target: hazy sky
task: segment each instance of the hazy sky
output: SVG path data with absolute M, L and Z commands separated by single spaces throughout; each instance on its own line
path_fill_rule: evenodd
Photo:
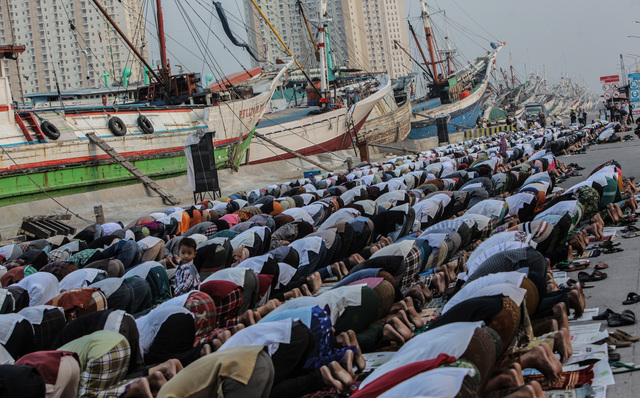
M 620 74 L 620 54 L 624 55 L 625 67 L 633 69 L 640 65 L 640 38 L 627 38 L 628 34 L 640 36 L 640 24 L 635 24 L 634 20 L 640 20 L 640 0 L 539 0 L 535 1 L 513 0 L 428 0 L 433 12 L 444 7 L 448 19 L 452 21 L 449 25 L 449 34 L 458 49 L 470 60 L 483 53 L 490 40 L 506 41 L 507 45 L 498 56 L 498 66 L 508 70 L 510 56 L 518 78 L 523 79 L 525 66 L 542 74 L 545 67 L 551 83 L 559 82 L 561 74 L 568 73 L 571 79 L 587 86 L 595 93 L 601 93 L 600 76 Z M 249 57 L 244 50 L 233 46 L 222 30 L 221 24 L 203 6 L 211 7 L 211 0 L 189 0 L 180 2 L 191 18 L 203 40 L 207 42 L 211 52 L 208 63 L 202 62 L 201 52 L 195 44 L 175 0 L 163 0 L 168 35 L 174 38 L 167 41 L 172 65 L 182 64 L 186 70 L 207 73 L 212 72 L 212 63 L 225 73 L 232 73 L 250 65 Z M 419 28 L 420 0 L 404 0 L 406 14 L 413 22 L 415 28 Z M 231 19 L 241 18 L 244 0 L 221 0 Z M 234 21 L 230 26 L 239 38 L 246 40 L 246 32 Z M 434 15 L 434 21 L 440 29 L 444 29 L 442 14 Z M 153 59 L 159 58 L 154 45 L 150 41 Z M 210 25 L 220 40 L 212 35 L 206 25 Z M 187 4 L 193 6 L 195 13 Z

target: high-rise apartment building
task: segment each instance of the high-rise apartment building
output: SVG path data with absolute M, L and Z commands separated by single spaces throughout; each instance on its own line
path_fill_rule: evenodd
M 4 62 L 3 75 L 9 76 L 13 97 L 17 100 L 21 99 L 18 73 L 22 79 L 22 86 L 25 94 L 40 92 L 62 91 L 105 87 L 105 78 L 110 87 L 122 85 L 124 68 L 130 68 L 132 74 L 127 78 L 128 82 L 142 81 L 142 67 L 140 62 L 98 10 L 91 0 L 68 0 L 64 1 L 48 0 L 1 0 L 0 5 L 0 44 L 24 45 L 27 49 L 19 57 L 19 64 L 13 61 Z M 131 0 L 101 0 L 102 5 L 135 46 L 145 55 L 146 51 L 145 21 L 141 1 Z
M 409 48 L 408 30 L 404 14 L 403 0 L 335 0 L 328 3 L 329 31 L 331 47 L 336 65 L 360 69 L 371 72 L 385 72 L 395 77 L 409 74 L 412 70 L 411 60 L 403 51 L 394 45 L 395 40 L 405 49 Z M 257 0 L 258 5 L 304 67 L 313 67 L 317 66 L 306 27 L 298 9 L 299 0 Z M 257 50 L 266 60 L 273 62 L 277 58 L 286 56 L 286 52 L 268 26 L 257 12 L 250 0 L 245 0 L 245 16 L 249 45 Z M 318 1 L 308 0 L 302 2 L 307 17 L 311 22 L 313 35 L 317 35 L 317 29 L 313 29 L 319 19 Z
M 318 1 L 278 0 L 256 0 L 256 2 L 285 43 L 305 69 L 318 66 L 313 46 L 304 20 L 300 12 L 299 2 L 303 8 L 306 17 L 310 24 L 312 32 L 316 37 L 319 14 Z M 257 51 L 260 56 L 270 62 L 289 56 L 275 35 L 259 14 L 250 0 L 245 0 L 245 21 L 247 28 L 248 44 Z M 344 25 L 342 1 L 330 1 L 327 8 L 327 12 L 331 20 L 328 31 L 333 52 L 333 58 L 336 65 L 347 65 L 349 55 L 344 45 L 345 30 Z M 255 67 L 256 62 L 252 61 Z

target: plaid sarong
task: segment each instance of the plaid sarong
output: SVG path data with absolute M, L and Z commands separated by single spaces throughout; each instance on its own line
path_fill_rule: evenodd
M 216 305 L 212 298 L 206 293 L 198 291 L 191 291 L 185 304 L 185 308 L 194 314 L 195 319 L 196 333 L 195 332 L 196 341 L 205 336 L 218 327 L 219 322 L 218 318 Z
M 76 265 L 72 263 L 64 261 L 56 261 L 48 264 L 41 268 L 39 272 L 48 272 L 54 275 L 60 281 L 67 275 L 77 269 Z
M 216 312 L 218 315 L 218 327 L 223 328 L 236 325 L 238 312 L 242 303 L 243 298 L 242 291 L 242 287 L 231 282 L 225 281 L 216 281 L 207 282 L 202 284 L 200 290 L 210 295 L 214 302 L 216 307 Z
M 102 310 L 107 308 L 107 300 L 105 294 L 97 288 L 83 288 L 79 289 L 71 289 L 55 297 L 45 304 L 63 308 L 68 322 L 70 322 L 79 317 L 87 314 Z
M 420 247 L 414 245 L 405 257 L 404 262 L 406 266 L 406 269 L 403 276 L 400 281 L 399 288 L 402 292 L 408 291 L 413 284 L 413 283 L 417 281 L 417 276 L 420 270 L 422 260 Z
M 126 375 L 129 365 L 131 351 L 128 341 L 123 337 L 121 341 L 113 347 L 110 351 L 98 358 L 87 363 L 81 373 L 78 392 L 78 397 L 96 397 L 104 391 L 123 380 Z

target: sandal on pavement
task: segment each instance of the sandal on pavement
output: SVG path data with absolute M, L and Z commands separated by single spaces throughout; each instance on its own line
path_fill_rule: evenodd
M 614 313 L 613 311 L 609 309 L 606 309 L 597 315 L 592 317 L 593 320 L 607 320 L 610 314 Z
M 621 314 L 620 313 L 622 322 L 626 325 L 632 325 L 636 323 L 636 318 L 635 313 L 629 310 L 624 310 Z
M 604 254 L 611 254 L 620 252 L 624 251 L 624 249 L 618 248 L 609 248 L 611 249 L 606 249 L 601 252 Z
M 620 329 L 616 329 L 613 333 L 618 339 L 627 341 L 634 342 L 640 341 L 640 337 L 632 335 L 629 333 Z
M 622 243 L 618 242 L 615 243 L 609 240 L 607 241 L 605 241 L 595 246 L 602 249 L 607 249 L 619 246 Z
M 589 263 L 580 262 L 572 261 L 560 261 L 555 265 L 557 270 L 568 272 L 576 271 L 586 269 L 589 265 Z
M 598 262 L 594 267 L 595 270 L 599 270 L 606 269 L 610 266 L 606 263 L 602 262 Z
M 625 233 L 621 236 L 624 238 L 632 238 L 640 236 L 640 231 L 635 231 L 637 232 L 631 232 Z
M 634 292 L 630 292 L 627 296 L 627 299 L 621 304 L 625 305 L 629 305 L 634 304 L 638 302 L 640 302 L 640 295 Z
M 611 345 L 613 345 L 619 348 L 620 347 L 629 347 L 633 344 L 631 342 L 625 341 L 620 340 L 612 336 L 609 336 L 609 337 L 603 340 L 602 342 Z
M 580 282 L 591 282 L 600 281 L 606 279 L 608 275 L 606 273 L 596 270 L 591 274 L 586 273 L 588 272 L 581 272 L 578 274 L 578 278 Z

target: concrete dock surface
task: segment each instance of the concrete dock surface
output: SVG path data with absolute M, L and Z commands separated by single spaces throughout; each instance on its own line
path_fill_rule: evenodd
M 619 234 L 615 241 L 621 243 L 622 252 L 610 254 L 603 254 L 590 260 L 592 265 L 585 271 L 592 272 L 595 264 L 601 261 L 608 264 L 609 268 L 603 271 L 607 273 L 608 277 L 601 281 L 587 283 L 595 287 L 585 290 L 586 302 L 586 308 L 597 308 L 601 311 L 608 308 L 618 313 L 628 309 L 640 316 L 640 303 L 629 305 L 621 305 L 629 292 L 638 292 L 640 288 L 640 237 L 625 239 Z M 590 146 L 585 154 L 566 156 L 558 158 L 564 163 L 576 163 L 586 169 L 581 171 L 582 177 L 572 177 L 560 184 L 562 188 L 567 188 L 585 179 L 594 168 L 607 161 L 613 159 L 619 162 L 622 167 L 624 177 L 636 176 L 636 182 L 640 182 L 640 140 L 634 137 L 632 141 Z M 607 387 L 607 396 L 614 397 L 640 397 L 640 374 L 634 372 L 615 375 L 615 385 Z M 616 352 L 620 353 L 622 362 L 640 364 L 640 342 L 626 348 L 617 348 Z M 637 324 L 619 328 L 634 335 L 640 335 L 640 328 Z M 577 280 L 578 271 L 569 273 L 569 276 Z M 600 330 L 608 329 L 606 321 L 600 321 L 603 325 Z M 616 328 L 610 328 L 609 332 L 613 332 Z

